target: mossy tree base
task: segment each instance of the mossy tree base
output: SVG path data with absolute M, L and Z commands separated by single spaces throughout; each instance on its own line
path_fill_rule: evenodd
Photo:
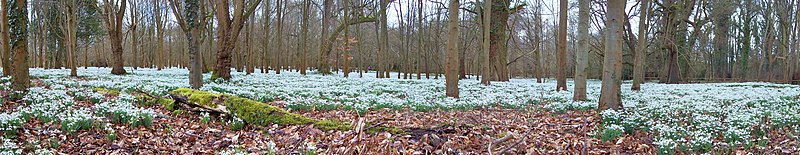
M 200 108 L 208 110 L 227 114 L 238 117 L 247 123 L 262 126 L 267 126 L 272 124 L 287 125 L 301 125 L 314 124 L 315 127 L 325 130 L 350 130 L 350 124 L 335 121 L 323 120 L 318 120 L 302 116 L 298 114 L 292 113 L 274 106 L 244 98 L 220 94 L 213 93 L 185 88 L 182 88 L 171 91 L 171 95 L 176 103 L 190 106 L 196 108 Z

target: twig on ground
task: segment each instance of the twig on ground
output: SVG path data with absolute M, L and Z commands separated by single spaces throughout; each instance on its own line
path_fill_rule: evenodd
M 499 143 L 497 144 L 502 143 L 508 140 L 512 137 L 513 133 L 509 132 L 503 137 L 498 139 L 496 139 L 494 140 L 489 143 L 488 148 L 489 155 L 493 155 L 493 149 L 492 144 Z
M 497 155 L 501 155 L 510 149 L 514 147 L 519 144 L 526 139 L 527 136 L 532 132 L 533 128 L 532 126 L 518 141 L 502 150 L 503 151 L 498 152 Z

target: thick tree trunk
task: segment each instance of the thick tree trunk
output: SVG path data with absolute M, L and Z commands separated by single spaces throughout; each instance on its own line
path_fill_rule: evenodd
M 449 4 L 448 33 L 447 52 L 446 63 L 447 61 L 446 80 L 446 94 L 448 97 L 459 98 L 459 94 L 458 83 L 459 79 L 458 70 L 459 66 L 458 59 L 459 52 L 458 51 L 458 21 L 459 1 L 455 0 L 451 0 Z
M 190 85 L 193 89 L 199 89 L 203 86 L 202 75 L 202 60 L 201 53 L 199 47 L 201 44 L 202 39 L 200 37 L 201 32 L 197 26 L 190 28 L 185 33 L 187 40 L 190 44 L 188 46 L 190 69 L 189 81 Z
M 507 46 L 508 34 L 507 30 L 508 26 L 509 10 L 508 8 L 511 0 L 493 0 L 491 11 L 492 11 L 491 16 L 493 20 L 491 20 L 490 41 L 491 46 L 489 55 L 490 63 L 490 76 L 488 77 L 490 81 L 508 81 L 509 79 L 507 63 Z
M 231 78 L 230 70 L 231 66 L 231 53 L 234 49 L 238 40 L 240 30 L 241 30 L 249 17 L 261 1 L 262 0 L 256 0 L 249 4 L 245 4 L 244 0 L 240 0 L 234 1 L 232 17 L 230 10 L 231 6 L 228 0 L 217 0 L 215 4 L 217 13 L 213 14 L 217 17 L 218 30 L 217 31 L 218 45 L 216 48 L 217 58 L 217 62 L 214 73 L 212 75 L 212 79 L 222 78 L 229 81 Z
M 578 49 L 575 53 L 576 61 L 574 81 L 575 87 L 574 85 L 573 100 L 576 101 L 585 101 L 587 97 L 586 96 L 586 80 L 587 76 L 586 74 L 586 70 L 588 63 L 589 46 L 588 42 L 589 28 L 589 21 L 590 19 L 589 14 L 590 0 L 579 0 L 579 13 L 578 36 Z
M 123 41 L 121 32 L 122 30 L 123 20 L 126 8 L 127 2 L 123 1 L 116 1 L 104 0 L 103 11 L 103 19 L 105 26 L 107 29 L 111 46 L 113 62 L 112 67 L 111 73 L 115 75 L 123 75 L 128 73 L 124 69 L 124 63 L 122 41 Z
M 329 33 L 329 28 L 331 24 L 331 15 L 333 8 L 333 0 L 323 0 L 322 24 L 320 43 L 325 44 L 327 44 L 327 40 Z M 319 65 L 318 70 L 321 74 L 325 75 L 331 73 L 330 68 L 330 64 L 329 66 L 328 61 L 331 50 L 321 49 L 320 48 Z
M 556 74 L 557 84 L 556 91 L 567 91 L 566 84 L 566 67 L 567 69 L 566 60 L 567 51 L 566 46 L 567 24 L 568 0 L 561 0 L 560 3 L 559 27 L 558 36 L 558 40 L 556 57 L 557 65 L 556 64 L 557 70 Z
M 644 69 L 646 66 L 646 57 L 648 49 L 647 46 L 647 27 L 648 27 L 647 23 L 649 14 L 649 10 L 650 0 L 643 0 L 640 9 L 640 13 L 638 33 L 637 51 L 636 51 L 634 60 L 633 83 L 631 89 L 637 91 L 641 89 L 641 83 L 643 83 L 644 75 Z
M 601 93 L 598 107 L 598 111 L 603 111 L 607 109 L 611 109 L 618 110 L 622 108 L 621 95 L 622 61 L 622 23 L 625 17 L 624 9 L 626 1 L 622 0 L 609 0 L 608 2 L 605 38 L 605 49 L 603 65 L 603 71 Z
M 8 34 L 10 38 L 10 43 L 14 51 L 13 66 L 15 69 L 11 86 L 13 91 L 26 91 L 30 85 L 29 76 L 28 53 L 27 54 L 28 37 L 28 21 L 27 0 L 15 0 L 13 4 L 10 7 L 10 14 L 12 18 L 5 22 L 13 23 L 15 25 L 9 25 L 10 30 L 14 31 L 4 31 L 7 32 L 13 32 Z

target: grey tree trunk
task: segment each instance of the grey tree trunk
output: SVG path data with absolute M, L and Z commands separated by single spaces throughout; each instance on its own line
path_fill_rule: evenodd
M 647 23 L 649 14 L 649 10 L 650 0 L 643 0 L 640 9 L 640 14 L 638 35 L 637 50 L 635 54 L 634 63 L 633 79 L 633 83 L 631 89 L 637 91 L 641 89 L 640 85 L 643 83 L 644 75 L 644 69 L 646 66 L 645 58 L 647 49 L 647 34 L 645 34 L 648 27 Z
M 482 52 L 483 57 L 481 66 L 482 70 L 481 83 L 485 85 L 490 85 L 492 71 L 490 70 L 491 60 L 489 56 L 490 55 L 491 47 L 490 30 L 491 32 L 491 16 L 492 0 L 485 0 L 484 4 L 483 19 L 483 32 L 482 30 L 483 36 Z
M 623 29 L 622 26 L 625 16 L 624 10 L 626 1 L 624 0 L 609 0 L 608 2 L 605 36 L 605 51 L 604 56 L 602 81 L 601 94 L 598 107 L 598 111 L 602 111 L 608 109 L 613 109 L 617 110 L 622 108 L 621 95 L 620 90 L 621 86 L 622 68 L 622 33 Z
M 448 31 L 447 53 L 446 60 L 446 86 L 446 94 L 448 97 L 459 98 L 459 92 L 458 85 L 459 75 L 458 71 L 459 67 L 458 56 L 458 43 L 459 45 L 458 36 L 458 22 L 459 0 L 450 0 L 449 6 Z
M 578 49 L 575 53 L 576 60 L 574 81 L 575 87 L 574 85 L 573 100 L 576 101 L 586 101 L 586 80 L 587 76 L 585 71 L 587 67 L 588 63 L 588 55 L 589 51 L 588 36 L 589 21 L 590 19 L 589 14 L 590 0 L 579 0 L 579 13 L 578 36 Z

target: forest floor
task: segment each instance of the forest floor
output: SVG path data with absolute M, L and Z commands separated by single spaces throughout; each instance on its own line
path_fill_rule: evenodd
M 797 154 L 800 141 L 800 88 L 796 86 L 764 83 L 686 84 L 679 85 L 645 84 L 640 92 L 627 91 L 630 85 L 623 84 L 624 110 L 598 113 L 594 110 L 600 86 L 598 81 L 589 81 L 587 102 L 572 102 L 570 91 L 554 92 L 555 82 L 536 83 L 529 79 L 515 79 L 486 86 L 471 78 L 460 81 L 461 99 L 444 98 L 444 79 L 373 79 L 374 74 L 365 74 L 361 79 L 356 72 L 351 77 L 311 75 L 304 76 L 291 72 L 247 75 L 236 72 L 232 80 L 212 82 L 205 74 L 206 84 L 201 90 L 248 98 L 282 108 L 309 118 L 340 121 L 351 125 L 351 130 L 322 130 L 310 125 L 276 125 L 260 126 L 212 113 L 198 113 L 185 109 L 175 110 L 144 99 L 145 94 L 161 97 L 178 88 L 188 87 L 187 70 L 177 69 L 128 69 L 132 74 L 121 76 L 112 76 L 106 68 L 79 69 L 80 78 L 67 78 L 68 70 L 31 69 L 34 87 L 25 95 L 8 90 L 9 78 L 0 78 L 0 94 L 3 98 L 0 108 L 1 153 L 62 154 L 235 154 L 239 153 L 278 154 L 488 154 L 490 144 L 494 154 L 506 150 L 508 154 L 575 154 L 579 153 L 600 154 L 638 153 L 642 154 L 749 153 L 772 153 Z

